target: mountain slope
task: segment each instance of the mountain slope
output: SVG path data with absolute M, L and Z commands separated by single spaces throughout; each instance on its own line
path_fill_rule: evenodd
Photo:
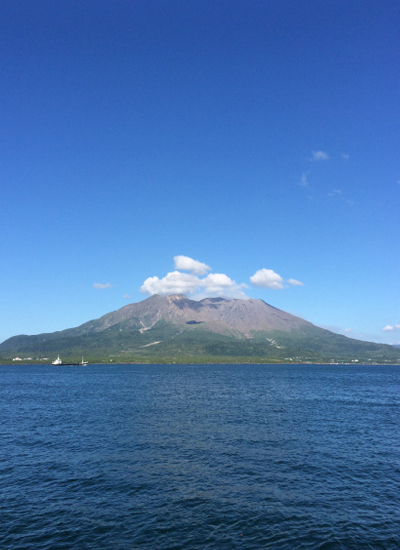
M 150 361 L 167 362 L 208 361 L 281 361 L 285 360 L 306 361 L 396 361 L 400 360 L 400 350 L 393 347 L 354 340 L 317 327 L 300 318 L 273 307 L 260 300 L 228 300 L 221 298 L 208 298 L 198 302 L 189 299 L 182 295 L 173 295 L 165 297 L 155 295 L 141 302 L 129 305 L 77 327 L 57 332 L 32 336 L 19 335 L 11 338 L 0 344 L 0 358 L 4 361 L 17 354 L 43 356 L 62 354 L 65 360 L 84 355 L 92 361 Z

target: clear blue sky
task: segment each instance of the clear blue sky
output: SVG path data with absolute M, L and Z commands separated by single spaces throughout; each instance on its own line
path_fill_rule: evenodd
M 1 195 L 0 236 L 0 341 L 17 334 L 34 334 L 72 327 L 149 296 L 143 292 L 184 291 L 195 298 L 215 294 L 258 298 L 319 325 L 356 338 L 400 344 L 400 260 L 399 256 L 400 156 L 400 3 L 396 0 L 290 0 L 241 1 L 229 0 L 95 0 L 3 0 L 0 15 L 0 173 Z

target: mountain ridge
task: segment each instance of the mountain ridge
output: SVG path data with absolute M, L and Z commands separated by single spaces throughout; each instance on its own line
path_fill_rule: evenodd
M 84 355 L 98 361 L 139 361 L 177 362 L 198 361 L 217 362 L 251 358 L 255 361 L 309 360 L 314 361 L 342 360 L 357 361 L 400 361 L 400 350 L 385 345 L 358 341 L 329 331 L 257 299 L 246 299 L 206 298 L 195 302 L 181 293 L 167 296 L 154 295 L 140 302 L 130 304 L 73 328 L 60 331 L 29 336 L 19 335 L 9 338 L 0 345 L 0 359 L 4 361 L 16 353 L 43 355 L 63 353 L 66 358 Z

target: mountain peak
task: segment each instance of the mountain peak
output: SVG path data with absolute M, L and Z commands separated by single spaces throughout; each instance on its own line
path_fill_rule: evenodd
M 131 304 L 77 327 L 54 333 L 31 336 L 16 336 L 0 344 L 0 359 L 20 353 L 46 355 L 63 353 L 64 356 L 92 354 L 93 358 L 112 358 L 112 361 L 144 360 L 148 357 L 156 357 L 163 361 L 181 362 L 191 358 L 210 360 L 221 358 L 231 361 L 239 357 L 260 360 L 286 360 L 290 358 L 310 360 L 341 358 L 370 361 L 376 358 L 380 361 L 387 358 L 395 362 L 400 361 L 400 351 L 389 346 L 360 342 L 321 329 L 302 319 L 272 306 L 259 299 L 228 299 L 220 297 L 208 298 L 198 301 L 187 298 L 183 293 L 165 296 L 155 294 L 140 302 Z
M 174 294 L 166 296 L 167 300 L 171 303 L 171 302 L 175 302 L 189 299 L 183 294 Z

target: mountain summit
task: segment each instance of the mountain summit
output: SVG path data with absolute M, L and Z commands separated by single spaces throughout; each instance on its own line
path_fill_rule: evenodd
M 400 360 L 400 350 L 390 346 L 358 341 L 324 330 L 306 321 L 256 299 L 242 299 L 206 298 L 200 301 L 191 300 L 181 293 L 168 296 L 154 295 L 138 303 L 134 303 L 77 327 L 57 332 L 32 336 L 21 335 L 10 338 L 0 345 L 0 358 L 5 361 L 15 354 L 43 355 L 62 354 L 66 359 L 83 355 L 93 361 L 181 362 L 296 361 L 358 361 L 391 362 Z
M 143 329 L 147 330 L 161 319 L 179 324 L 190 324 L 213 323 L 214 331 L 218 326 L 221 331 L 233 329 L 251 338 L 251 331 L 258 330 L 264 331 L 277 330 L 290 331 L 308 323 L 301 319 L 277 309 L 260 300 L 250 300 L 237 299 L 229 300 L 222 298 L 207 298 L 200 301 L 189 300 L 184 294 L 175 294 L 165 297 L 154 295 L 140 303 L 128 305 L 99 319 L 100 324 L 95 330 L 102 330 L 120 322 L 129 320 L 141 324 Z

